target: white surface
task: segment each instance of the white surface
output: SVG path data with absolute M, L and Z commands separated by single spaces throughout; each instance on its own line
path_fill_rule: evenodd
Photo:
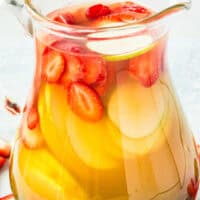
M 200 0 L 193 0 L 193 7 L 191 11 L 180 14 L 174 18 L 173 22 L 174 24 L 172 34 L 172 38 L 170 42 L 170 63 L 172 76 L 184 109 L 188 117 L 188 119 L 197 137 L 200 132 L 199 124 L 200 120 L 199 116 L 200 112 L 200 69 L 199 71 L 200 63 L 200 5 Z M 24 36 L 23 31 L 13 16 L 10 15 L 3 6 L 0 10 L 0 90 L 0 100 L 5 94 L 10 96 L 23 104 L 24 98 L 27 94 L 29 87 L 34 65 L 33 58 L 34 53 L 32 40 Z M 0 137 L 3 137 L 11 141 L 19 122 L 15 118 L 8 114 L 3 112 L 2 106 L 0 109 Z M 10 193 L 8 174 L 5 170 L 0 172 L 0 196 Z M 2 87 L 7 89 L 3 92 Z

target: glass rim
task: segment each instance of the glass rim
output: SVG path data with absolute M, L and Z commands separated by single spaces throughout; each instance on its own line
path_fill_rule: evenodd
M 105 27 L 89 27 L 77 25 L 73 25 L 67 24 L 67 25 L 51 20 L 45 16 L 43 15 L 36 9 L 31 0 L 25 0 L 25 6 L 27 10 L 33 19 L 35 19 L 38 24 L 42 27 L 55 33 L 56 32 L 63 36 L 67 34 L 68 35 L 74 35 L 74 37 L 79 38 L 85 37 L 85 35 L 101 32 L 122 30 L 131 29 L 134 31 L 132 32 L 137 32 L 137 30 L 146 29 L 148 29 L 156 26 L 163 25 L 162 21 L 167 21 L 164 19 L 158 19 L 152 22 L 145 22 L 145 20 L 150 17 L 148 16 L 146 17 L 141 20 L 136 22 L 126 23 L 122 25 L 111 26 Z M 82 35 L 77 36 L 76 33 L 80 34 Z

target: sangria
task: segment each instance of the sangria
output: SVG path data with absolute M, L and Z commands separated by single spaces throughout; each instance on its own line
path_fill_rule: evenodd
M 82 40 L 82 31 L 71 37 L 65 37 L 63 31 L 56 35 L 49 30 L 41 29 L 35 31 L 36 51 L 36 69 L 32 88 L 25 107 L 22 121 L 17 135 L 11 163 L 10 178 L 13 191 L 18 200 L 155 200 L 184 200 L 195 199 L 199 182 L 199 162 L 193 137 L 173 90 L 167 67 L 166 54 L 167 30 L 166 26 L 161 25 L 154 28 L 141 26 L 135 31 L 131 29 L 124 29 L 123 25 L 140 20 L 152 14 L 154 10 L 135 2 L 96 3 L 58 9 L 47 15 L 49 21 L 78 29 L 84 27 L 95 31 L 88 35 L 86 39 Z

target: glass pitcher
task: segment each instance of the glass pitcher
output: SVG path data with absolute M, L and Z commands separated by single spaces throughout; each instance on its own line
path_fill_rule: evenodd
M 34 0 L 26 0 L 23 4 L 13 1 L 9 2 L 29 34 L 34 37 L 36 49 L 36 67 L 31 91 L 26 103 L 14 146 L 11 160 L 10 175 L 11 186 L 16 199 L 23 200 L 164 200 L 195 200 L 199 182 L 199 163 L 194 139 L 175 94 L 168 71 L 166 49 L 169 22 L 167 16 L 183 7 L 189 6 L 190 2 L 183 4 L 171 4 L 167 1 L 155 1 L 142 0 L 137 2 L 125 1 L 90 1 Z

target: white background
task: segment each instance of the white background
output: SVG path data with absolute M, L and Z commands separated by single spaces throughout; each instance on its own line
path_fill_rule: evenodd
M 200 125 L 200 47 L 200 0 L 193 0 L 193 5 L 191 10 L 177 15 L 172 19 L 172 28 L 169 49 L 169 59 L 172 76 L 184 109 L 190 123 L 198 140 L 200 133 L 199 123 Z M 18 125 L 18 118 L 16 119 L 3 111 L 2 98 L 6 95 L 10 96 L 19 102 L 23 102 L 28 90 L 34 66 L 33 56 L 34 54 L 33 41 L 24 34 L 23 30 L 15 18 L 6 10 L 4 6 L 0 6 L 0 11 L 0 137 L 3 137 L 11 141 Z M 0 171 L 0 195 L 10 193 L 8 178 L 5 168 L 2 174 Z

